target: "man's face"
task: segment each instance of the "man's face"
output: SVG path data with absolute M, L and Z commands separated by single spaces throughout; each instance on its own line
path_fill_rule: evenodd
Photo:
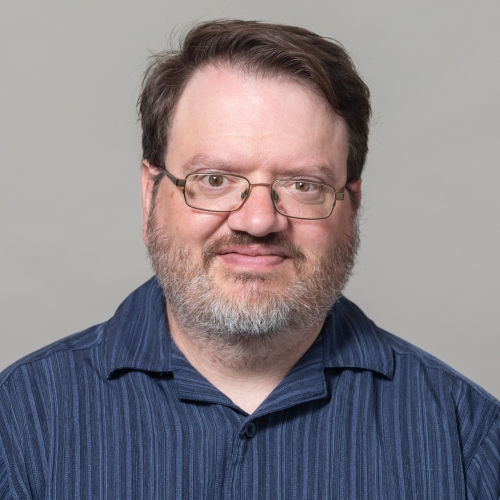
M 347 279 L 354 259 L 357 242 L 354 212 L 349 195 L 337 204 L 331 216 L 322 220 L 297 220 L 281 215 L 274 209 L 269 186 L 254 186 L 246 203 L 238 210 L 229 214 L 204 212 L 188 207 L 184 201 L 182 190 L 165 178 L 161 181 L 154 204 L 151 199 L 152 182 L 150 170 L 145 165 L 143 173 L 145 236 L 155 270 L 165 290 L 169 311 L 185 328 L 210 330 L 212 325 L 213 335 L 221 336 L 274 334 L 293 325 L 305 328 L 315 321 L 322 321 Z M 197 72 L 189 82 L 173 113 L 165 165 L 174 176 L 182 178 L 191 173 L 212 171 L 243 175 L 253 183 L 272 183 L 275 179 L 304 178 L 333 185 L 337 191 L 343 190 L 346 183 L 347 140 L 344 121 L 332 113 L 325 102 L 312 91 L 299 84 L 282 79 L 251 76 L 233 69 L 210 67 Z M 359 193 L 359 182 L 349 186 Z

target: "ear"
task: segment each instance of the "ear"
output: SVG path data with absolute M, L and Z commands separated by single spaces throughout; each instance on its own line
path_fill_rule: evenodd
M 141 167 L 141 186 L 142 198 L 143 220 L 143 239 L 147 246 L 147 224 L 152 206 L 152 194 L 155 176 L 159 173 L 159 169 L 156 167 L 151 165 L 147 160 L 143 160 Z
M 360 207 L 362 198 L 362 187 L 361 189 L 362 179 L 360 178 L 355 180 L 351 181 L 346 184 L 346 190 L 348 191 L 351 203 L 355 211 Z

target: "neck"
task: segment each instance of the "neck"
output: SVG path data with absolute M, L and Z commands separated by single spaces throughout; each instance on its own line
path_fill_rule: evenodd
M 310 347 L 319 334 L 324 320 L 306 329 L 278 333 L 271 337 L 235 339 L 231 344 L 208 338 L 203 333 L 186 329 L 179 323 L 167 303 L 167 313 L 170 333 L 176 345 L 195 369 L 243 410 L 250 414 L 262 403 Z

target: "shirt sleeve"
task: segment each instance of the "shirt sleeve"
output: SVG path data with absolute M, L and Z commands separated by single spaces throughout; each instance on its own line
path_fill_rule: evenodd
M 499 413 L 481 443 L 466 473 L 468 500 L 496 500 L 500 499 L 500 415 Z
M 0 451 L 0 499 L 5 500 L 9 500 L 13 497 L 10 494 L 9 479 L 8 475 L 7 468 L 4 458 Z
M 19 468 L 20 462 L 16 465 L 16 456 L 21 458 L 18 447 L 14 443 L 13 437 L 12 412 L 11 397 L 3 384 L 0 388 L 0 500 L 5 500 L 24 499 L 28 500 L 32 498 L 28 488 L 22 483 L 23 473 L 23 467 Z

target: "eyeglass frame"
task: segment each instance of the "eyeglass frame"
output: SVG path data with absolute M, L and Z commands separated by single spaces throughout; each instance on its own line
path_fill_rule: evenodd
M 345 191 L 338 191 L 332 186 L 328 184 L 320 182 L 310 181 L 320 185 L 324 185 L 332 189 L 334 193 L 334 197 L 333 204 L 330 211 L 327 216 L 316 218 L 308 218 L 292 216 L 283 213 L 277 208 L 276 203 L 272 195 L 274 191 L 273 186 L 278 182 L 292 179 L 275 179 L 272 184 L 264 183 L 251 183 L 246 177 L 236 174 L 229 174 L 217 172 L 201 172 L 207 175 L 211 174 L 224 175 L 229 175 L 243 179 L 247 181 L 249 186 L 248 191 L 240 206 L 238 208 L 231 210 L 212 210 L 195 207 L 189 204 L 186 198 L 186 192 L 185 188 L 188 177 L 196 175 L 200 175 L 200 173 L 193 173 L 186 175 L 185 179 L 177 178 L 166 169 L 162 167 L 161 172 L 169 178 L 176 187 L 181 187 L 183 190 L 183 195 L 186 205 L 196 210 L 215 213 L 231 213 L 240 209 L 248 199 L 250 195 L 253 186 L 265 186 L 271 188 L 271 200 L 276 211 L 282 215 L 290 218 L 302 220 L 322 220 L 330 217 L 336 205 L 336 202 L 344 200 L 345 196 Z

